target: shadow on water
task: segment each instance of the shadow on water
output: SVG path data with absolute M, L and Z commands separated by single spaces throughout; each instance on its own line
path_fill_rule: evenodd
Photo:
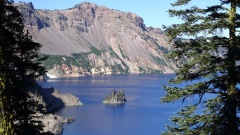
M 122 117 L 124 114 L 125 104 L 106 104 L 104 105 L 105 109 L 103 110 L 107 110 L 111 113 L 113 114 L 110 114 L 114 117 L 119 116 L 117 117 Z
M 43 88 L 40 86 L 35 86 L 37 87 L 33 87 L 29 89 L 31 93 L 35 95 L 39 98 L 43 100 L 46 104 L 46 105 L 48 112 L 55 112 L 61 108 L 65 107 L 64 106 L 64 103 L 61 98 L 59 98 L 55 96 L 53 96 L 53 92 L 58 93 L 53 87 L 49 88 Z
M 125 107 L 125 103 L 121 104 L 104 104 L 106 108 L 116 109 L 119 108 L 124 108 Z

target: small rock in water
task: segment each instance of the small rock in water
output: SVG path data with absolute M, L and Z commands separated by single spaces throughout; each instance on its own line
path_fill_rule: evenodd
M 114 88 L 111 94 L 112 95 L 107 96 L 103 102 L 103 103 L 108 104 L 121 104 L 126 102 L 127 101 L 125 97 L 124 90 L 122 89 L 121 88 L 118 92 L 118 94 L 115 90 Z
M 70 116 L 68 117 L 62 121 L 64 122 L 62 123 L 70 123 L 74 122 L 74 118 Z

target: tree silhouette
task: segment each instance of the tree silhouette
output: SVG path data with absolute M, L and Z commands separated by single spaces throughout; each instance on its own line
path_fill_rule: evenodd
M 16 112 L 16 120 L 15 124 L 17 131 L 15 131 L 19 134 L 24 134 L 22 135 L 30 134 L 28 135 L 37 134 L 44 134 L 42 133 L 43 127 L 42 122 L 37 119 L 41 116 L 35 114 L 40 113 L 46 113 L 46 111 L 42 110 L 44 108 L 39 106 L 38 102 L 32 98 L 32 97 L 29 92 L 28 89 L 34 86 L 36 86 L 35 78 L 45 74 L 45 69 L 42 65 L 41 61 L 45 60 L 46 58 L 47 57 L 42 57 L 42 58 L 38 56 L 41 45 L 32 41 L 31 36 L 29 36 L 29 32 L 27 30 L 26 33 L 23 32 L 19 39 L 18 46 L 15 46 L 15 51 L 18 53 L 15 53 L 14 58 L 15 76 L 17 76 L 17 83 L 16 83 L 18 87 L 20 92 L 16 93 L 17 104 L 16 102 L 15 104 Z
M 42 113 L 42 108 L 38 107 L 38 103 L 31 97 L 28 91 L 29 87 L 36 85 L 35 78 L 45 73 L 45 69 L 40 62 L 47 58 L 41 58 L 38 56 L 41 45 L 32 41 L 28 31 L 24 32 L 24 26 L 22 20 L 21 15 L 17 9 L 12 5 L 13 1 L 5 0 L 0 0 L 0 69 L 0 124 L 0 135 L 12 135 L 16 134 L 21 135 L 26 135 L 51 134 L 49 133 L 43 133 L 43 126 L 42 122 L 38 119 L 39 115 L 36 113 Z

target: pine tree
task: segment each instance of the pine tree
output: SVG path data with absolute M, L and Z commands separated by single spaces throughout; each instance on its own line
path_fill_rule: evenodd
M 34 134 L 36 135 L 41 134 L 45 134 L 46 133 L 42 133 L 43 127 L 42 122 L 37 118 L 42 117 L 35 114 L 39 113 L 46 113 L 43 109 L 42 107 L 39 107 L 38 102 L 32 98 L 30 94 L 28 89 L 31 87 L 36 86 L 36 84 L 35 79 L 40 76 L 44 74 L 45 74 L 45 69 L 40 62 L 46 59 L 46 57 L 39 57 L 39 51 L 41 47 L 41 45 L 32 41 L 31 36 L 29 36 L 29 33 L 27 29 L 26 33 L 22 33 L 19 38 L 18 45 L 15 46 L 14 61 L 15 73 L 13 74 L 17 75 L 17 79 L 16 83 L 18 87 L 20 92 L 16 93 L 15 92 L 17 101 L 15 104 L 16 112 L 16 114 L 15 121 L 19 121 L 15 123 L 15 125 L 17 130 L 16 132 L 20 135 L 20 134 L 25 135 L 30 135 Z
M 179 68 L 176 72 L 176 77 L 169 80 L 170 84 L 176 84 L 187 83 L 187 85 L 183 87 L 179 87 L 163 86 L 166 92 L 166 96 L 162 98 L 162 102 L 168 102 L 175 101 L 180 99 L 184 102 L 186 98 L 199 96 L 199 102 L 186 106 L 170 119 L 175 124 L 172 126 L 167 125 L 167 131 L 162 134 L 185 134 L 189 135 L 196 134 L 209 134 L 226 135 L 224 134 L 235 135 L 240 134 L 239 108 L 240 106 L 240 91 L 239 87 L 240 79 L 240 36 L 239 32 L 240 22 L 240 16 L 237 12 L 237 9 L 240 4 L 239 0 L 219 0 L 219 4 L 209 6 L 205 8 L 200 8 L 195 6 L 182 10 L 169 10 L 170 17 L 178 17 L 184 21 L 180 24 L 174 24 L 169 27 L 165 27 L 165 30 L 170 40 L 174 42 L 172 52 L 167 56 L 171 59 L 179 62 Z M 171 6 L 183 6 L 195 1 L 187 0 L 179 0 Z M 208 99 L 203 97 L 209 95 L 214 98 Z M 222 32 L 228 32 L 228 35 L 222 35 Z M 202 113 L 196 113 L 200 111 Z
M 5 0 L 0 0 L 0 66 L 0 122 L 0 135 L 11 135 L 15 134 L 22 135 L 27 135 L 52 134 L 50 133 L 42 133 L 43 127 L 42 122 L 37 119 L 38 118 L 37 113 L 41 113 L 41 108 L 38 108 L 38 104 L 30 95 L 28 91 L 29 87 L 36 85 L 35 78 L 45 73 L 45 69 L 40 62 L 46 58 L 40 58 L 38 55 L 41 45 L 32 41 L 28 31 L 26 33 L 24 30 L 24 26 L 22 20 L 21 15 L 17 9 L 12 5 L 13 1 Z
M 13 119 L 14 112 L 12 104 L 13 98 L 12 94 L 13 90 L 12 83 L 11 74 L 13 68 L 11 68 L 12 64 L 11 60 L 13 59 L 12 55 L 9 55 L 16 42 L 14 35 L 18 34 L 18 30 L 22 28 L 22 26 L 20 22 L 19 24 L 20 17 L 18 13 L 16 12 L 11 12 L 13 11 L 13 7 L 11 6 L 12 2 L 13 1 L 1 0 L 0 3 L 0 66 L 1 70 L 0 71 L 0 122 L 1 120 L 0 127 L 0 134 L 5 135 L 13 135 L 15 131 L 14 125 L 13 122 L 14 117 Z

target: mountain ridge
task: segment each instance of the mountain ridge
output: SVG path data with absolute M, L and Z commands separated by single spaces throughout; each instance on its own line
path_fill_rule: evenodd
M 175 64 L 165 58 L 164 56 L 171 49 L 166 36 L 160 28 L 146 27 L 142 18 L 131 12 L 123 12 L 87 2 L 86 2 L 75 5 L 74 7 L 64 10 L 49 10 L 35 9 L 32 3 L 15 3 L 21 13 L 22 13 L 25 26 L 29 31 L 32 36 L 34 41 L 41 43 L 43 46 L 40 51 L 43 54 L 52 56 L 53 59 L 58 55 L 59 62 L 53 62 L 47 67 L 51 74 L 55 74 L 60 77 L 67 76 L 69 71 L 69 76 L 79 76 L 83 74 L 102 74 L 125 73 L 173 73 L 176 68 Z M 52 68 L 55 71 L 51 73 Z

